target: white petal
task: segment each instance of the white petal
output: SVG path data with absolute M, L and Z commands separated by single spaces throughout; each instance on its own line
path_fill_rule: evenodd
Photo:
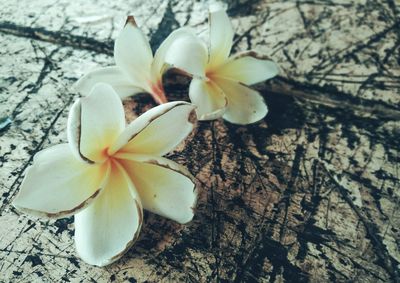
M 211 81 L 206 81 L 199 79 L 193 78 L 190 85 L 189 90 L 189 95 L 192 103 L 197 106 L 196 113 L 199 120 L 211 120 L 216 119 L 220 117 L 224 114 L 227 103 L 227 100 L 224 93 L 222 91 L 216 84 Z
M 145 92 L 140 86 L 135 85 L 134 81 L 130 80 L 128 76 L 117 67 L 113 66 L 109 67 L 102 68 L 92 71 L 88 73 L 78 80 L 74 86 L 82 95 L 88 95 L 92 89 L 95 84 L 103 82 L 111 85 L 121 99 L 138 93 Z
M 152 65 L 153 78 L 154 77 L 162 78 L 161 77 L 162 74 L 165 70 L 165 58 L 168 51 L 173 43 L 180 38 L 187 37 L 191 37 L 195 36 L 193 31 L 191 29 L 187 28 L 179 28 L 171 33 L 161 44 L 155 53 L 154 58 Z
M 115 42 L 114 51 L 115 64 L 128 75 L 129 79 L 133 81 L 136 86 L 139 86 L 147 90 L 149 81 L 151 80 L 151 66 L 153 58 L 152 52 L 147 38 L 137 26 L 132 16 L 129 16 L 125 26 L 119 35 Z
M 109 170 L 107 164 L 101 165 L 89 165 L 75 158 L 67 144 L 61 144 L 49 148 L 40 152 L 35 156 L 33 164 L 27 171 L 19 192 L 13 203 L 16 208 L 30 214 L 57 218 L 69 216 L 83 209 L 91 203 L 99 193 L 107 179 Z
M 220 64 L 225 61 L 228 57 L 230 53 L 233 41 L 234 33 L 230 21 L 226 13 L 223 9 L 219 9 L 214 11 L 210 11 L 209 19 L 210 31 L 210 66 L 216 66 Z
M 171 66 L 179 69 L 189 74 L 194 76 L 203 78 L 205 75 L 206 67 L 208 59 L 208 53 L 206 45 L 196 36 L 190 33 L 181 36 L 177 36 L 170 45 L 165 55 L 165 62 Z
M 107 150 L 113 143 L 125 127 L 125 119 L 123 106 L 120 99 L 110 85 L 98 83 L 92 90 L 89 96 L 80 99 L 81 108 L 80 117 L 75 119 L 80 126 L 74 128 L 80 128 L 79 143 L 79 151 L 82 156 L 90 161 L 97 162 L 103 161 L 107 156 Z
M 117 152 L 119 150 L 125 152 L 148 154 L 157 155 L 161 156 L 171 151 L 181 142 L 186 138 L 193 128 L 193 124 L 188 121 L 190 113 L 194 110 L 195 106 L 186 102 L 178 101 L 160 105 L 146 112 L 135 120 L 129 125 L 110 149 L 110 154 Z
M 103 266 L 111 263 L 118 259 L 131 247 L 138 237 L 143 220 L 143 215 L 140 200 L 136 194 L 131 193 L 136 191 L 126 172 L 117 163 L 113 163 L 109 181 L 102 193 L 97 198 L 94 203 L 84 210 L 75 215 L 75 242 L 77 251 L 80 257 L 86 262 L 93 265 Z
M 264 56 L 260 55 L 253 51 L 252 51 L 239 54 L 233 57 L 228 61 L 224 64 L 218 67 L 214 72 L 215 76 L 229 79 L 243 83 L 249 85 L 257 83 L 262 81 L 267 80 L 277 75 L 279 72 L 278 66 L 274 62 L 269 60 Z
M 232 123 L 245 125 L 256 122 L 264 118 L 268 111 L 267 105 L 265 103 L 263 98 L 258 92 L 231 80 L 221 79 L 216 79 L 215 81 L 218 85 L 224 92 L 228 100 L 228 105 L 225 113 L 223 118 Z
M 140 196 L 144 209 L 145 209 L 183 224 L 191 221 L 194 215 L 194 210 L 197 198 L 197 191 L 194 177 L 182 166 L 174 162 L 164 158 L 145 155 L 125 154 L 117 154 L 118 158 L 125 158 L 121 162 L 134 183 Z

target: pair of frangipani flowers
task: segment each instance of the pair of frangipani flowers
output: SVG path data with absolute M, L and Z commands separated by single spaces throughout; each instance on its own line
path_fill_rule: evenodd
M 116 65 L 93 71 L 83 77 L 77 82 L 76 87 L 84 96 L 73 104 L 69 114 L 67 129 L 68 144 L 60 144 L 44 150 L 35 155 L 33 164 L 27 171 L 19 193 L 13 203 L 16 208 L 30 214 L 54 218 L 60 218 L 75 215 L 75 243 L 78 254 L 88 264 L 103 266 L 112 263 L 123 255 L 137 239 L 143 220 L 143 208 L 183 224 L 193 219 L 197 195 L 196 181 L 186 168 L 161 156 L 170 152 L 187 137 L 193 128 L 190 117 L 195 110 L 199 120 L 210 120 L 222 117 L 231 123 L 246 124 L 255 122 L 267 115 L 267 106 L 259 94 L 246 86 L 271 78 L 279 72 L 274 63 L 252 51 L 229 57 L 233 39 L 233 31 L 226 12 L 222 8 L 210 9 L 209 47 L 189 28 L 181 28 L 171 33 L 153 55 L 147 39 L 135 23 L 133 17 L 129 17 L 124 28 L 116 40 L 114 54 Z M 192 77 L 188 93 L 193 104 L 181 101 L 168 103 L 162 85 L 162 74 L 171 66 Z M 142 92 L 150 93 L 159 106 L 152 108 L 126 126 L 124 110 L 121 99 Z

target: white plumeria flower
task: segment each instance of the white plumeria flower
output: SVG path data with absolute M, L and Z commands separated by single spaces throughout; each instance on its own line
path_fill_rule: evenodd
M 197 106 L 196 110 L 199 120 L 210 120 L 222 117 L 230 122 L 238 124 L 247 124 L 255 122 L 263 118 L 267 114 L 268 109 L 261 95 L 256 91 L 245 86 L 254 84 L 272 78 L 278 74 L 278 68 L 276 64 L 254 51 L 248 51 L 229 57 L 233 42 L 233 30 L 226 12 L 218 7 L 210 12 L 209 18 L 210 28 L 209 44 L 208 48 L 197 36 L 176 38 L 168 50 L 165 59 L 167 63 L 193 77 L 189 90 L 189 95 L 192 102 Z
M 30 214 L 55 218 L 65 217 L 75 214 L 75 240 L 77 252 L 83 260 L 90 264 L 101 266 L 109 264 L 121 257 L 137 239 L 143 220 L 142 208 L 176 221 L 183 224 L 191 220 L 194 214 L 193 210 L 197 199 L 197 192 L 193 176 L 183 167 L 174 162 L 162 157 L 176 147 L 192 131 L 193 125 L 188 121 L 190 113 L 194 110 L 194 105 L 184 102 L 170 102 L 151 109 L 136 119 L 126 127 L 123 106 L 120 99 L 111 86 L 104 84 L 96 84 L 89 96 L 80 99 L 72 106 L 68 120 L 68 144 L 60 144 L 41 151 L 35 157 L 32 166 L 28 169 L 19 193 L 13 203 L 16 208 Z
M 173 41 L 178 38 L 191 35 L 188 29 L 182 28 L 171 33 L 158 49 L 155 53 L 154 57 L 148 40 L 141 30 L 137 26 L 133 16 L 128 16 L 125 26 L 114 43 L 114 57 L 116 65 L 95 70 L 85 75 L 75 84 L 75 88 L 84 95 L 90 93 L 92 87 L 97 83 L 101 82 L 110 84 L 122 99 L 135 94 L 146 92 L 152 95 L 153 99 L 159 104 L 167 102 L 162 82 L 162 76 L 166 69 L 164 61 L 165 54 Z

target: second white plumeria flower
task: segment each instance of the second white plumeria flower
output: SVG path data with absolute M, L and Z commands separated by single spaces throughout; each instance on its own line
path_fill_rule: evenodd
M 123 107 L 120 99 L 111 86 L 104 84 L 97 84 L 89 96 L 79 99 L 72 107 L 68 120 L 68 144 L 56 145 L 40 152 L 35 156 L 33 164 L 27 171 L 19 193 L 13 203 L 15 207 L 30 214 L 55 218 L 60 218 L 75 214 L 75 241 L 78 254 L 87 263 L 101 266 L 109 264 L 121 257 L 137 239 L 143 220 L 143 208 L 181 223 L 186 223 L 192 219 L 197 196 L 194 178 L 185 168 L 162 156 L 174 149 L 192 130 L 193 126 L 187 119 L 195 106 L 185 102 L 171 102 L 153 108 L 142 115 L 126 127 Z
M 122 99 L 132 95 L 145 92 L 150 94 L 158 104 L 167 102 L 162 82 L 162 75 L 166 70 L 166 66 L 164 61 L 165 53 L 169 49 L 170 45 L 175 39 L 191 35 L 188 29 L 183 28 L 173 32 L 162 43 L 155 53 L 154 57 L 148 40 L 141 30 L 137 26 L 133 16 L 128 16 L 125 26 L 115 41 L 114 52 L 115 66 L 106 67 L 95 70 L 83 76 L 75 85 L 76 89 L 84 95 L 89 94 L 93 86 L 97 83 L 101 82 L 110 84 Z
M 171 65 L 183 71 L 193 77 L 189 90 L 190 99 L 197 107 L 197 113 L 199 120 L 210 120 L 222 117 L 230 122 L 238 124 L 247 124 L 255 122 L 263 118 L 267 114 L 268 109 L 261 95 L 256 91 L 245 86 L 254 84 L 272 78 L 278 74 L 278 68 L 276 64 L 254 51 L 248 51 L 229 57 L 233 42 L 233 30 L 226 12 L 218 6 L 213 6 L 210 12 L 209 18 L 210 32 L 208 48 L 200 39 L 193 35 L 189 37 L 176 38 L 166 53 L 165 61 Z

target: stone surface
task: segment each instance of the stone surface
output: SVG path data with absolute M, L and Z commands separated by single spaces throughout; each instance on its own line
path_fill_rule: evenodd
M 10 204 L 35 153 L 48 146 L 66 141 L 65 127 L 69 107 L 77 97 L 70 86 L 83 74 L 94 67 L 113 64 L 112 51 L 113 41 L 121 28 L 126 14 L 133 13 L 155 49 L 174 28 L 188 24 L 204 34 L 207 30 L 207 1 L 51 1 L 3 0 L 0 12 L 0 118 L 9 117 L 13 122 L 0 130 L 0 282 L 224 282 L 325 282 L 329 281 L 382 282 L 400 282 L 400 264 L 399 166 L 400 158 L 400 4 L 394 0 L 314 1 L 227 1 L 227 7 L 236 33 L 234 51 L 256 49 L 265 53 L 280 65 L 281 76 L 256 86 L 268 103 L 270 112 L 263 121 L 250 126 L 236 126 L 223 121 L 199 122 L 195 133 L 169 157 L 188 167 L 202 185 L 196 215 L 192 222 L 184 226 L 149 213 L 145 214 L 145 225 L 138 242 L 121 260 L 105 268 L 91 267 L 76 257 L 73 241 L 73 217 L 54 221 L 34 218 L 17 213 Z M 155 105 L 148 95 L 138 95 L 124 102 L 128 121 Z M 187 82 L 170 74 L 166 79 L 169 100 L 187 100 Z

